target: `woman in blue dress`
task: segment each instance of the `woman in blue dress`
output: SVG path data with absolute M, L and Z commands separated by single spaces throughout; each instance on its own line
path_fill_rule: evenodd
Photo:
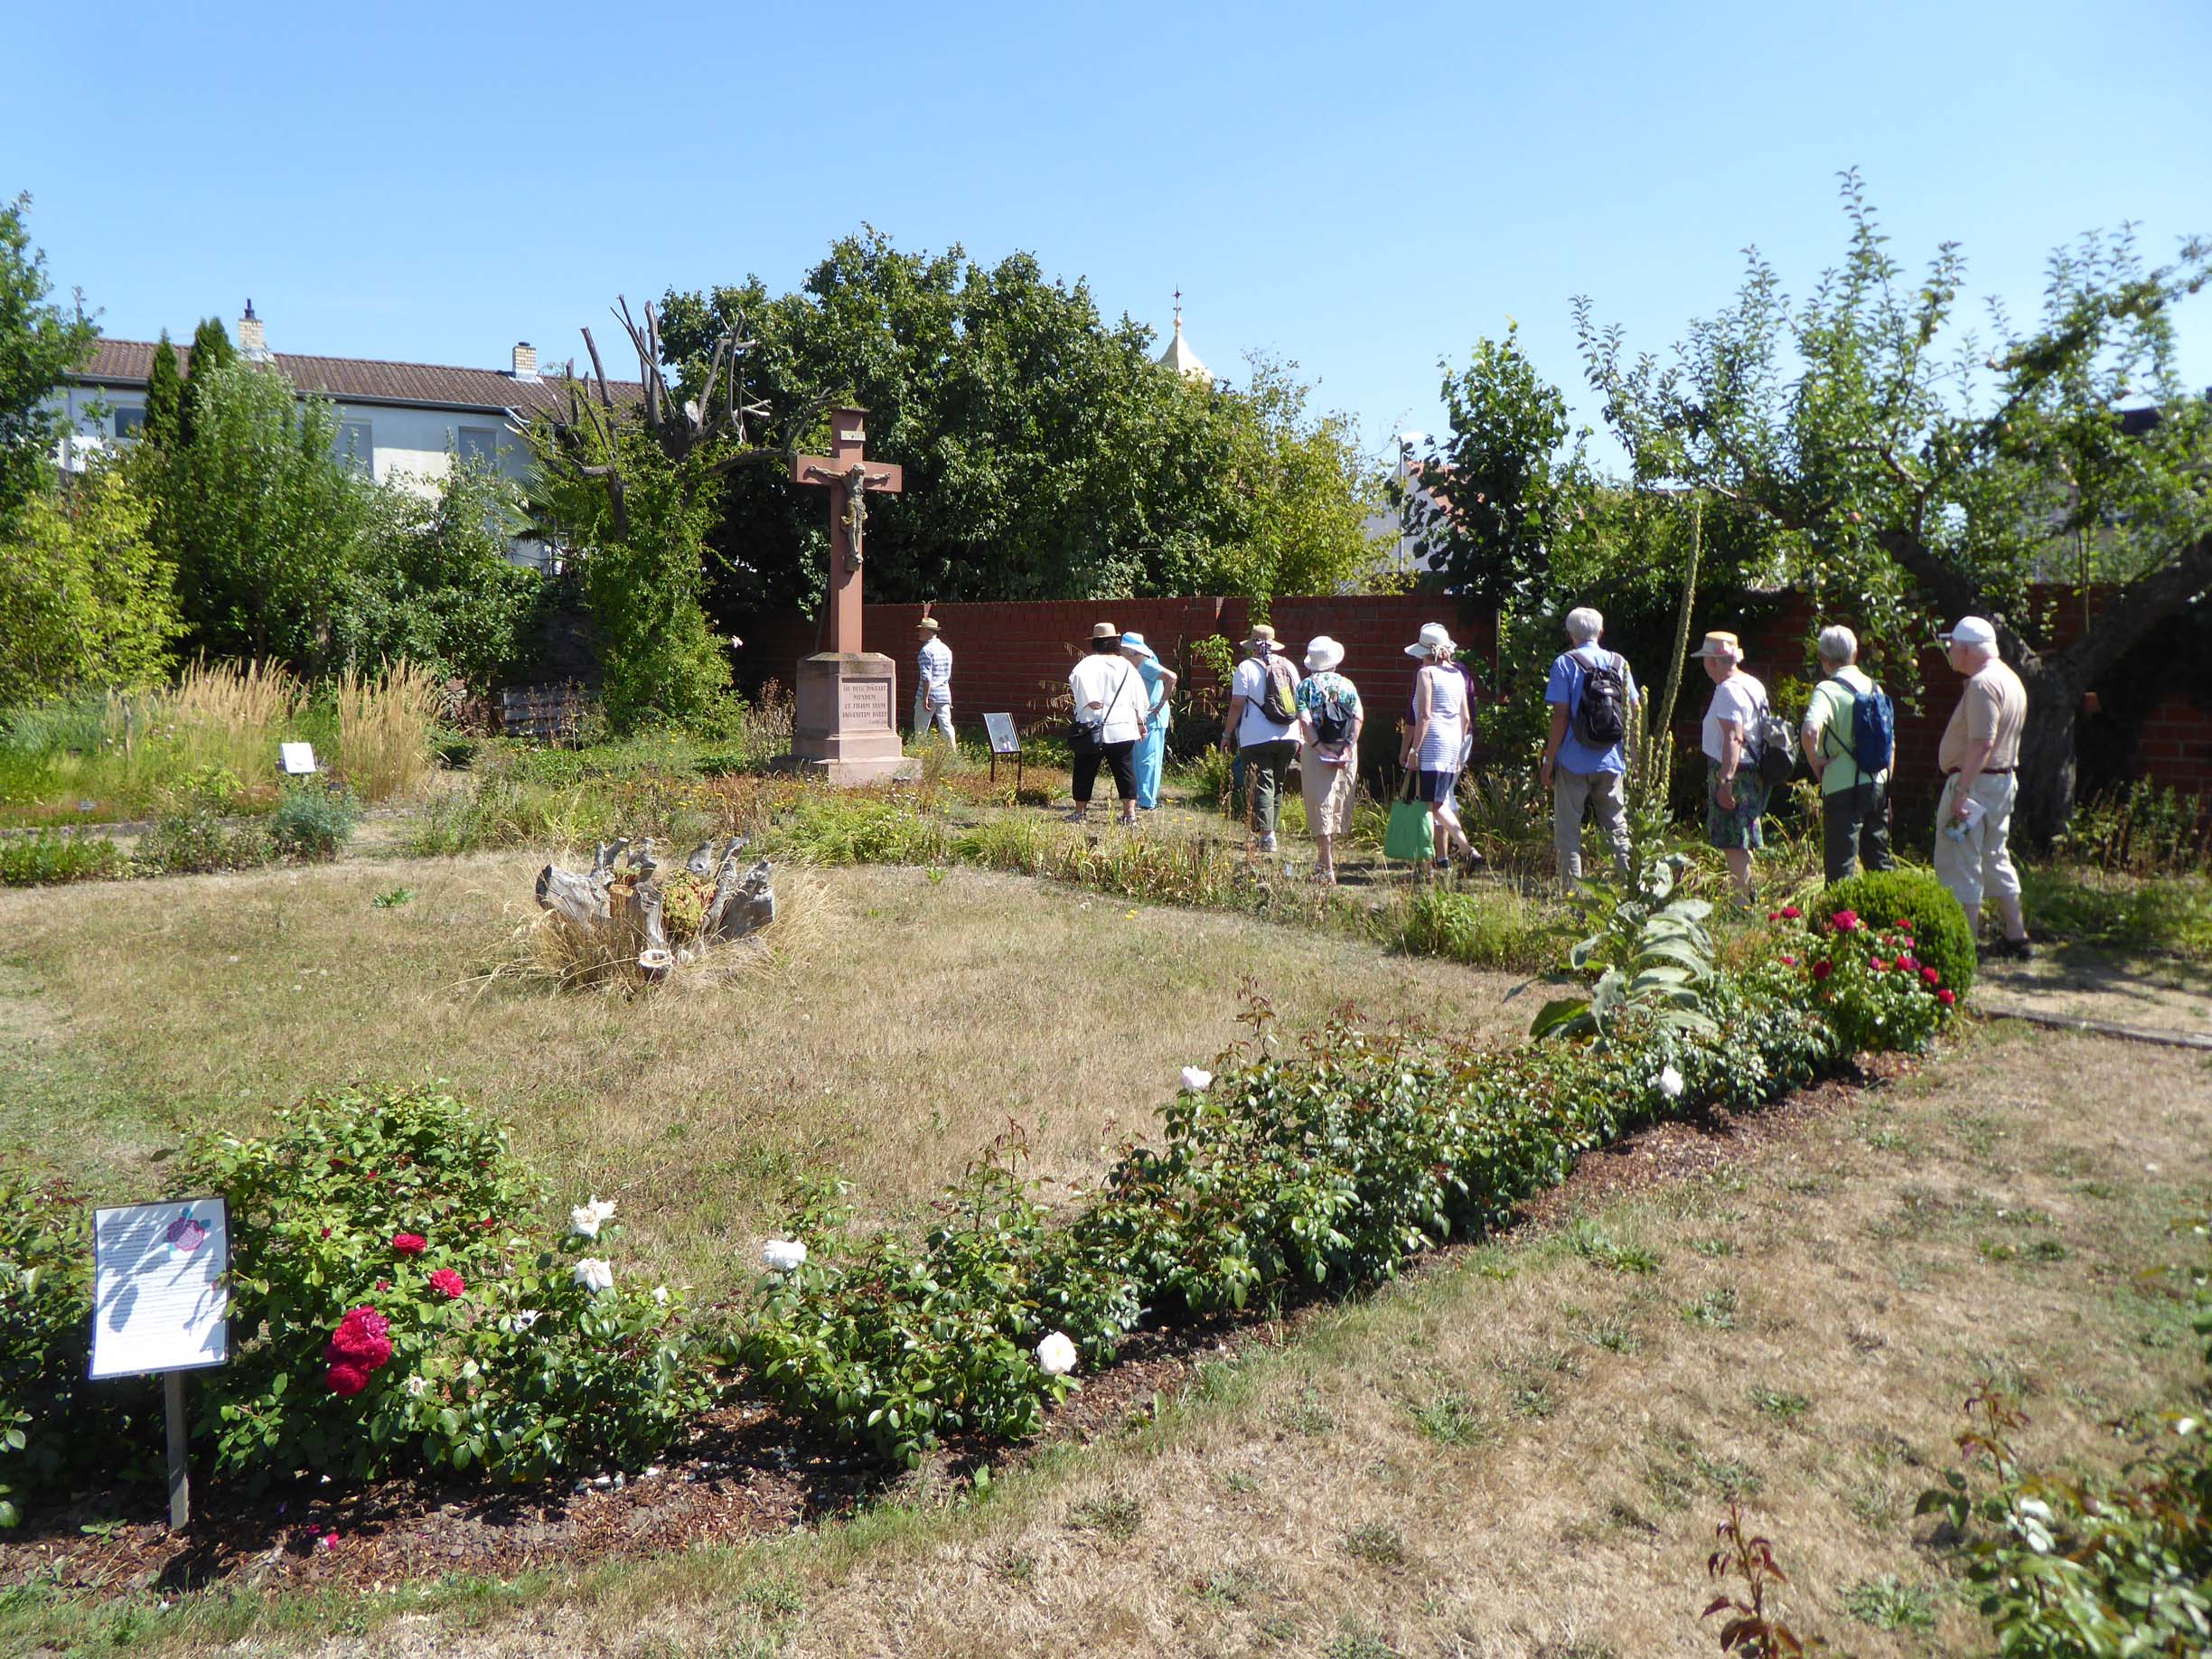
M 1139 808 L 1153 810 L 1158 806 L 1171 711 L 1169 705 L 1179 678 L 1161 664 L 1155 651 L 1148 645 L 1140 633 L 1126 633 L 1120 640 L 1122 654 L 1136 666 L 1141 677 L 1148 701 L 1147 733 L 1134 752 Z

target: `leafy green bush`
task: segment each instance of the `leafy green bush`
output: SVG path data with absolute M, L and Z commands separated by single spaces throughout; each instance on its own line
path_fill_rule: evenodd
M 1090 1364 L 1102 1364 L 1139 1317 L 1174 1322 L 1236 1312 L 1298 1292 L 1342 1289 L 1389 1276 L 1433 1243 L 1497 1226 L 1525 1195 L 1563 1178 L 1580 1155 L 1658 1117 L 1716 1103 L 1755 1105 L 1812 1080 L 1845 1056 L 1804 976 L 1761 968 L 1754 979 L 1714 982 L 1710 998 L 1718 1033 L 1624 1012 L 1610 1046 L 1546 1043 L 1502 1051 L 1434 1040 L 1378 1040 L 1334 1026 L 1288 1057 L 1265 1045 L 1218 1076 L 1194 1073 L 1164 1116 L 1160 1148 L 1132 1147 L 1064 1227 L 1050 1229 L 1010 1167 L 989 1160 L 940 1206 L 945 1219 L 919 1250 L 886 1233 L 855 1244 L 817 1200 L 792 1215 L 789 1229 L 811 1251 L 802 1264 L 774 1278 L 738 1349 L 786 1409 L 912 1463 L 942 1429 L 1022 1434 L 1064 1386 L 1038 1344 L 1059 1336 Z
M 1776 913 L 1776 919 L 1793 930 L 1781 934 L 1783 952 L 1768 965 L 1804 982 L 1799 995 L 1807 990 L 1845 1052 L 1920 1051 L 1955 1008 L 1959 998 L 1940 969 L 1921 956 L 1916 930 L 1903 919 L 1891 927 L 1879 927 L 1847 909 L 1836 909 L 1824 925 L 1808 922 L 1806 933 L 1795 932 L 1800 921 L 1794 908 Z
M 163 819 L 140 839 L 134 860 L 145 873 L 167 875 L 218 872 L 256 867 L 268 862 L 273 853 L 267 829 L 258 821 L 233 826 L 212 809 L 202 807 Z
M 320 1098 L 279 1113 L 277 1132 L 265 1139 L 202 1138 L 182 1160 L 178 1190 L 222 1193 L 230 1207 L 232 1358 L 195 1382 L 196 1442 L 210 1448 L 214 1474 L 259 1486 L 301 1472 L 366 1477 L 412 1467 L 516 1481 L 649 1462 L 710 1399 L 701 1345 L 690 1339 L 682 1303 L 666 1289 L 620 1283 L 611 1261 L 612 1205 L 577 1209 L 566 1237 L 546 1241 L 535 1215 L 544 1195 L 509 1150 L 505 1131 L 435 1089 Z M 158 1445 L 151 1432 L 125 1433 L 136 1412 L 155 1410 L 143 1384 L 84 1382 L 92 1308 L 89 1232 L 81 1199 L 48 1182 L 0 1169 L 0 1481 L 6 1502 L 114 1466 L 116 1445 Z
M 358 816 L 358 804 L 349 789 L 306 782 L 287 785 L 267 820 L 267 834 L 276 855 L 312 863 L 333 860 L 352 830 Z
M 509 1149 L 505 1131 L 442 1092 L 418 1090 L 323 1098 L 279 1114 L 278 1132 L 267 1139 L 206 1138 L 192 1149 L 183 1178 L 229 1199 L 233 1232 L 233 1331 L 248 1333 L 219 1378 L 202 1392 L 202 1420 L 219 1470 L 256 1479 L 295 1469 L 366 1476 L 408 1465 L 523 1481 L 563 1470 L 638 1465 L 663 1448 L 708 1393 L 679 1306 L 667 1290 L 613 1284 L 611 1264 L 587 1255 L 618 1235 L 598 1214 L 556 1243 L 533 1243 L 531 1214 L 543 1196 Z
M 1930 870 L 1902 867 L 1886 872 L 1864 872 L 1825 887 L 1811 904 L 1809 914 L 1812 920 L 1824 923 L 1839 911 L 1850 911 L 1873 927 L 1889 929 L 1900 921 L 1910 923 L 1917 959 L 1938 970 L 1942 982 L 1963 1002 L 1974 982 L 1977 961 L 1973 925 L 1957 901 Z
M 105 837 L 83 838 L 42 830 L 24 837 L 0 839 L 0 886 L 24 886 L 117 878 L 129 873 L 127 860 L 114 842 Z
M 1631 893 L 1602 880 L 1586 882 L 1577 905 L 1599 929 L 1571 947 L 1570 967 L 1598 975 L 1588 995 L 1552 999 L 1534 1017 L 1531 1034 L 1539 1037 L 1591 1036 L 1602 1044 L 1613 1039 L 1620 1026 L 1650 1023 L 1698 1035 L 1714 1035 L 1711 1020 L 1702 1008 L 1703 990 L 1713 979 L 1713 943 L 1704 923 L 1711 906 L 1703 901 L 1674 896 L 1675 886 L 1686 861 L 1679 856 L 1650 862 L 1642 883 Z
M 2170 952 L 2198 961 L 2212 961 L 2212 882 L 2202 872 L 2148 877 L 2080 868 L 2029 866 L 2021 869 L 2024 909 L 2030 932 L 2039 937 L 2124 951 Z

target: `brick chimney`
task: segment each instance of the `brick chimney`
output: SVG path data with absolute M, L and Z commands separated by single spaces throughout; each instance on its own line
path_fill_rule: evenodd
M 536 382 L 540 380 L 536 349 L 529 342 L 520 342 L 512 348 L 511 376 L 519 381 Z
M 258 363 L 270 361 L 271 355 L 267 347 L 264 325 L 256 316 L 250 297 L 237 325 L 237 344 L 240 354 L 245 360 Z

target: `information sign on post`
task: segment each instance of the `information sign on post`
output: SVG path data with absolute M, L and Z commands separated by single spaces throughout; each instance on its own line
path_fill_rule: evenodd
M 183 1384 L 183 1373 L 222 1365 L 228 1361 L 228 1207 L 220 1196 L 98 1208 L 94 1217 L 95 1313 L 90 1373 L 94 1381 L 161 1372 L 164 1378 L 171 1525 L 181 1529 L 189 1518 Z
M 1015 757 L 1017 770 L 1017 793 L 1018 798 L 1022 771 L 1022 748 L 1014 720 L 1010 713 L 985 713 L 984 718 L 991 755 L 991 780 L 995 783 L 997 759 L 1003 755 Z
M 280 744 L 280 766 L 285 774 L 295 776 L 314 775 L 317 770 L 317 764 L 311 744 L 305 742 L 285 742 Z

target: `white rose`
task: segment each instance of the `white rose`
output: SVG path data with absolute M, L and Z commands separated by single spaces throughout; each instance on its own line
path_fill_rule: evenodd
M 577 1283 L 595 1295 L 612 1289 L 614 1282 L 611 1262 L 604 1259 L 582 1258 L 577 1261 L 573 1270 L 573 1275 Z
M 1037 1345 L 1036 1355 L 1040 1367 L 1048 1377 L 1066 1376 L 1075 1369 L 1078 1360 L 1077 1350 L 1071 1338 L 1063 1332 L 1055 1331 L 1045 1336 Z
M 408 1377 L 404 1385 L 406 1393 L 411 1398 L 418 1398 L 426 1392 L 428 1386 L 426 1379 L 419 1375 Z
M 569 1219 L 573 1233 L 587 1238 L 596 1238 L 602 1223 L 595 1204 L 572 1208 Z
M 771 1270 L 780 1273 L 791 1273 L 804 1264 L 808 1256 L 807 1247 L 800 1241 L 770 1240 L 764 1244 L 763 1252 L 764 1263 Z
M 616 1213 L 616 1204 L 614 1201 L 602 1201 L 597 1199 L 595 1195 L 590 1201 L 589 1206 L 602 1223 L 614 1219 Z
M 1684 1083 L 1682 1076 L 1673 1065 L 1669 1064 L 1663 1068 L 1658 1083 L 1661 1092 L 1669 1099 L 1678 1098 L 1683 1093 Z
M 652 1298 L 657 1305 L 666 1306 L 670 1299 L 670 1294 L 666 1286 L 657 1286 L 652 1292 Z
M 1203 1093 L 1211 1084 L 1214 1074 L 1199 1067 L 1186 1065 L 1180 1073 L 1181 1088 L 1186 1092 L 1195 1093 Z

